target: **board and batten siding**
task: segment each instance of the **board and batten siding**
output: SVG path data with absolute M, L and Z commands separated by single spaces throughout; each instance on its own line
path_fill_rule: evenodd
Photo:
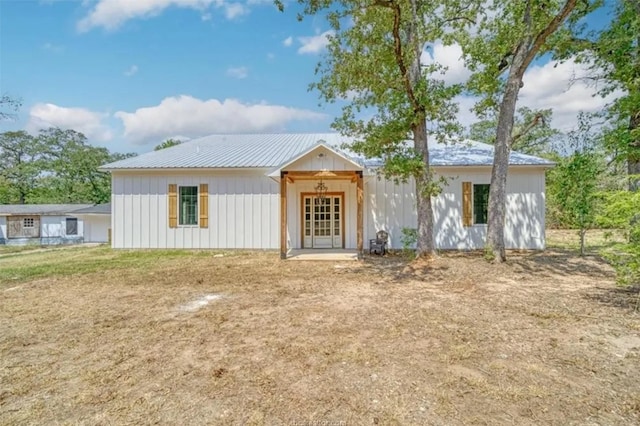
M 540 250 L 545 248 L 545 179 L 544 170 L 540 168 L 510 167 L 508 179 L 506 205 L 505 242 L 507 248 Z M 433 200 L 434 216 L 434 229 L 436 245 L 438 249 L 482 249 L 485 244 L 487 226 L 482 224 L 467 226 L 463 226 L 463 182 L 470 182 L 474 184 L 490 184 L 490 168 L 459 167 L 461 168 L 437 168 L 435 174 L 445 177 L 448 181 L 441 194 Z M 413 182 L 397 185 L 391 181 L 368 176 L 365 181 L 365 247 L 377 230 L 386 230 L 390 235 L 390 247 L 397 249 L 401 247 L 402 227 L 417 228 L 417 217 L 415 203 L 415 187 Z
M 274 249 L 279 247 L 280 226 L 279 221 L 279 184 L 265 175 L 267 169 L 245 169 L 231 171 L 205 170 L 178 172 L 165 171 L 147 172 L 127 172 L 117 171 L 112 173 L 112 247 L 117 248 L 225 248 Z M 208 185 L 208 227 L 186 226 L 169 227 L 169 211 L 168 190 L 171 183 L 179 186 L 193 186 Z

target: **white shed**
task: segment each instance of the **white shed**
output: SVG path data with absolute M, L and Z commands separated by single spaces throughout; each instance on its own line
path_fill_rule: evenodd
M 0 205 L 0 244 L 15 245 L 31 244 L 44 245 L 53 245 L 83 243 L 84 227 L 83 219 L 70 213 L 76 209 L 89 207 L 91 205 L 83 204 L 28 204 L 26 205 Z

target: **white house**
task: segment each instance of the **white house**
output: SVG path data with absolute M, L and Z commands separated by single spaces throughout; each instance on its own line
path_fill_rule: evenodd
M 397 184 L 376 175 L 379 160 L 366 160 L 340 149 L 351 140 L 336 134 L 325 134 L 271 134 L 213 135 L 106 165 L 101 168 L 112 173 L 112 247 L 117 248 L 221 248 L 280 249 L 283 259 L 293 249 L 345 248 L 358 250 L 361 254 L 378 230 L 386 230 L 390 235 L 390 247 L 399 249 L 403 228 L 417 228 L 414 183 Z M 450 145 L 430 143 L 431 163 L 436 173 L 448 180 L 440 196 L 434 197 L 435 237 L 439 249 L 483 249 L 486 232 L 487 202 L 494 147 L 476 142 L 466 141 Z M 517 249 L 545 249 L 545 170 L 553 164 L 540 158 L 513 152 L 510 157 L 505 238 L 507 247 Z
M 85 204 L 34 204 L 32 205 L 0 205 L 0 244 L 13 245 L 33 244 L 42 245 L 74 244 L 84 242 L 84 224 L 82 219 L 71 212 L 80 208 L 86 208 L 92 206 Z

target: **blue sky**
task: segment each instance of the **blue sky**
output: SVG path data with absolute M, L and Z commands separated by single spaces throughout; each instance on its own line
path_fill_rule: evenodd
M 33 132 L 51 125 L 83 131 L 92 143 L 109 147 L 113 151 L 145 152 L 168 137 L 190 138 L 218 132 L 329 131 L 331 121 L 338 111 L 337 105 L 319 106 L 318 94 L 307 90 L 314 78 L 314 68 L 321 56 L 327 25 L 321 18 L 296 21 L 295 5 L 282 14 L 268 1 L 228 2 L 224 0 L 135 0 L 61 1 L 0 0 L 0 92 L 22 98 L 23 105 L 16 123 L 0 123 L 0 130 L 26 129 Z M 596 110 L 605 102 L 592 97 L 593 88 L 574 86 L 567 90 L 567 78 L 581 66 L 572 63 L 553 68 L 554 64 L 542 62 L 533 66 L 525 80 L 521 102 L 532 107 L 554 107 L 559 125 L 569 126 L 578 110 Z M 469 74 L 460 61 L 456 47 L 435 46 L 435 57 L 450 67 L 448 81 L 461 81 Z M 461 97 L 461 122 L 469 125 L 474 118 L 468 111 L 474 99 Z

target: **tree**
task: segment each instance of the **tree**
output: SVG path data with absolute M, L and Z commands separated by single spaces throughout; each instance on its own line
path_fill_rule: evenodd
M 473 34 L 462 31 L 459 39 L 466 57 L 468 65 L 474 72 L 470 79 L 469 90 L 484 97 L 476 106 L 476 112 L 497 111 L 497 123 L 494 156 L 490 187 L 488 224 L 486 249 L 489 256 L 499 263 L 506 260 L 504 237 L 507 174 L 510 150 L 513 144 L 514 117 L 518 95 L 523 83 L 524 73 L 535 58 L 552 50 L 557 40 L 550 37 L 569 19 L 577 20 L 598 5 L 597 0 L 592 3 L 585 1 L 578 6 L 578 0 L 507 0 L 491 3 L 483 18 Z
M 171 147 L 182 144 L 182 141 L 174 139 L 168 139 L 166 140 L 160 144 L 154 147 L 155 152 L 156 151 Z
M 24 131 L 0 133 L 0 156 L 3 160 L 0 164 L 0 203 L 97 203 L 108 202 L 110 198 L 110 177 L 108 173 L 100 172 L 97 167 L 107 163 L 128 157 L 135 154 L 112 154 L 105 148 L 90 146 L 84 135 L 75 131 L 53 128 L 42 131 L 38 136 L 32 136 Z
M 40 202 L 48 201 L 63 202 L 80 202 L 101 203 L 110 201 L 111 190 L 109 174 L 98 170 L 101 165 L 120 159 L 129 155 L 111 154 L 106 148 L 89 145 L 87 139 L 82 133 L 71 130 L 64 130 L 57 128 L 50 128 L 40 132 L 38 138 L 47 158 L 47 169 L 50 173 L 47 177 L 47 185 L 43 185 L 44 190 L 39 194 Z
M 552 117 L 552 109 L 536 110 L 532 110 L 527 107 L 519 107 L 514 118 L 514 124 L 511 138 L 512 142 L 511 149 L 532 155 L 542 155 L 553 151 L 552 142 L 561 135 L 557 129 L 552 128 L 550 124 Z M 494 145 L 496 140 L 497 118 L 493 113 L 490 118 L 479 121 L 471 125 L 467 136 L 470 139 Z
M 580 256 L 584 255 L 586 232 L 596 224 L 597 214 L 599 185 L 603 171 L 604 162 L 602 156 L 598 151 L 599 144 L 598 142 L 599 136 L 593 132 L 589 119 L 586 115 L 581 114 L 579 128 L 569 134 L 570 145 L 574 148 L 574 152 L 569 157 L 561 159 L 555 169 L 551 170 L 553 184 L 549 186 L 549 197 L 558 208 L 560 221 L 567 226 L 578 229 L 580 240 Z
M 8 120 L 15 118 L 15 114 L 19 109 L 21 105 L 21 101 L 6 94 L 2 94 L 4 95 L 0 95 L 0 121 Z
M 622 95 L 616 98 L 608 107 L 608 116 L 611 122 L 615 124 L 607 138 L 608 144 L 619 158 L 627 162 L 627 170 L 629 177 L 629 189 L 635 191 L 640 190 L 640 129 L 640 0 L 621 0 L 616 3 L 613 18 L 609 26 L 600 33 L 595 43 L 582 44 L 589 47 L 586 60 L 591 60 L 592 68 L 599 81 L 604 81 L 605 85 L 600 92 L 604 97 L 616 91 L 620 91 Z
M 355 139 L 352 150 L 365 156 L 384 159 L 381 172 L 385 177 L 401 181 L 414 180 L 416 184 L 416 203 L 418 222 L 417 255 L 430 257 L 435 251 L 433 232 L 433 215 L 431 197 L 437 194 L 440 185 L 434 180 L 429 164 L 428 133 L 436 133 L 443 139 L 458 132 L 459 128 L 455 120 L 457 105 L 451 101 L 460 91 L 460 86 L 446 86 L 436 75 L 444 69 L 436 64 L 427 64 L 422 61 L 425 45 L 444 37 L 448 22 L 476 15 L 474 11 L 455 2 L 426 2 L 418 0 L 298 0 L 304 7 L 304 13 L 314 15 L 326 11 L 333 33 L 329 38 L 328 52 L 316 70 L 321 78 L 310 86 L 319 91 L 322 99 L 327 102 L 345 101 L 341 116 L 334 121 L 333 128 Z
M 0 157 L 2 160 L 0 163 L 0 176 L 7 185 L 0 202 L 5 203 L 16 203 L 23 204 L 26 202 L 29 195 L 36 187 L 38 183 L 38 179 L 42 172 L 44 162 L 44 158 L 41 146 L 34 137 L 23 131 L 7 132 L 0 134 Z

